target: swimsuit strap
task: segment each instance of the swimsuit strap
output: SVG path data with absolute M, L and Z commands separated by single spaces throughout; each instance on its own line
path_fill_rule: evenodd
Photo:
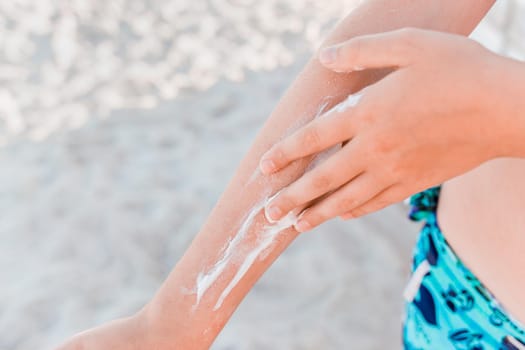
M 441 184 L 437 186 L 431 187 L 412 195 L 409 199 L 410 211 L 408 217 L 411 221 L 431 220 L 433 216 L 432 214 L 436 211 L 440 192 L 441 188 Z

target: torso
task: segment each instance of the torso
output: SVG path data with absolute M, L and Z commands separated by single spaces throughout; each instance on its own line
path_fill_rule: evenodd
M 437 212 L 437 219 L 446 239 L 460 258 L 518 321 L 525 325 L 525 159 L 517 158 L 499 158 L 484 163 L 478 167 L 462 175 L 443 183 L 440 194 Z

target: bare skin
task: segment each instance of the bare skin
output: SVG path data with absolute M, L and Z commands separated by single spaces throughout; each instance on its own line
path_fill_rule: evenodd
M 413 193 L 445 182 L 437 215 L 445 234 L 458 254 L 515 318 L 525 321 L 525 301 L 522 296 L 525 260 L 522 250 L 525 242 L 523 233 L 525 201 L 525 187 L 522 183 L 525 166 L 525 119 L 520 112 L 525 108 L 521 87 L 525 81 L 525 64 L 492 53 L 471 40 L 461 36 L 422 30 L 403 30 L 355 38 L 336 46 L 335 55 L 325 64 L 339 72 L 378 66 L 397 66 L 398 70 L 381 81 L 358 92 L 359 101 L 347 109 L 331 111 L 311 122 L 275 145 L 262 157 L 261 166 L 267 161 L 274 165 L 265 172 L 272 173 L 285 169 L 290 162 L 344 141 L 349 142 L 323 164 L 287 187 L 269 205 L 269 217 L 279 220 L 279 215 L 271 215 L 272 206 L 284 212 L 320 196 L 325 197 L 302 213 L 296 227 L 302 232 L 336 216 L 344 218 L 359 217 L 399 201 Z
M 396 70 L 380 81 L 351 96 L 346 103 L 326 113 L 275 145 L 262 157 L 261 168 L 267 175 L 283 170 L 293 161 L 320 152 L 342 141 L 347 143 L 322 164 L 287 187 L 268 205 L 268 216 L 276 221 L 284 214 L 321 196 L 325 197 L 302 213 L 296 227 L 301 232 L 308 230 L 333 217 L 349 218 L 373 212 L 465 172 L 491 159 L 512 154 L 523 147 L 519 141 L 525 133 L 523 118 L 515 112 L 514 94 L 505 93 L 513 88 L 518 91 L 521 84 L 510 77 L 524 76 L 525 65 L 497 55 L 464 36 L 420 29 L 406 28 L 401 30 L 357 37 L 321 52 L 321 62 L 338 73 L 374 68 L 396 67 Z M 271 171 L 265 171 L 263 165 L 268 162 L 275 165 Z M 323 52 L 333 57 L 323 58 Z
M 492 160 L 462 175 L 445 182 L 442 187 L 437 213 L 438 223 L 450 244 L 458 255 L 480 280 L 506 308 L 511 315 L 525 325 L 525 299 L 522 294 L 525 287 L 525 255 L 522 250 L 525 245 L 525 186 L 523 182 L 525 178 L 525 158 L 504 157 Z
M 512 62 L 507 64 L 508 73 L 501 76 L 500 93 L 489 97 L 493 104 L 507 105 L 508 111 L 496 117 L 508 121 L 511 131 L 499 141 L 503 144 L 507 144 L 507 150 L 502 156 L 486 162 L 464 174 L 446 181 L 442 186 L 437 213 L 438 222 L 453 249 L 464 262 L 513 316 L 525 326 L 525 299 L 522 294 L 525 287 L 525 255 L 523 251 L 525 244 L 525 186 L 523 182 L 525 178 L 525 148 L 523 128 L 506 119 L 509 115 L 516 120 L 521 117 L 525 102 L 522 90 L 523 78 L 523 62 Z
M 198 304 L 195 289 L 196 280 L 201 272 L 208 270 L 220 259 L 225 247 L 234 236 L 248 210 L 264 196 L 275 193 L 302 175 L 311 158 L 300 160 L 277 175 L 269 177 L 253 176 L 262 155 L 276 142 L 301 125 L 312 119 L 327 95 L 336 96 L 333 103 L 375 81 L 387 72 L 378 70 L 345 74 L 334 73 L 321 65 L 314 57 L 288 90 L 258 135 L 208 219 L 189 248 L 150 303 L 134 316 L 80 334 L 61 346 L 61 350 L 78 349 L 207 349 L 256 281 L 298 234 L 294 228 L 284 230 L 273 245 L 255 261 L 217 310 L 214 310 L 218 299 L 238 270 L 239 266 L 256 244 L 257 236 L 268 223 L 263 213 L 259 212 L 248 230 L 247 238 L 243 242 L 234 263 L 228 263 L 220 279 L 211 285 Z M 427 28 L 464 34 L 469 33 L 484 15 L 493 1 L 422 0 L 418 1 L 396 0 L 378 0 L 365 2 L 336 27 L 324 44 L 328 45 L 346 40 L 360 34 L 381 32 L 409 26 Z

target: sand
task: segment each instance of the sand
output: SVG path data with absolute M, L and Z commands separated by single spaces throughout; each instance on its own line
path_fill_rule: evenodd
M 356 2 L 324 1 L 212 1 L 94 1 L 62 2 L 21 0 L 0 2 L 0 38 L 3 43 L 0 64 L 0 144 L 0 278 L 0 350 L 47 349 L 80 330 L 135 312 L 150 298 L 196 234 L 265 119 L 329 27 Z M 400 349 L 401 292 L 408 277 L 411 248 L 420 225 L 407 219 L 408 206 L 400 202 L 375 214 L 345 222 L 336 220 L 298 238 L 251 291 L 212 348 L 216 350 L 256 349 Z M 495 49 L 518 55 L 512 35 L 498 36 L 510 3 L 503 1 L 477 34 Z

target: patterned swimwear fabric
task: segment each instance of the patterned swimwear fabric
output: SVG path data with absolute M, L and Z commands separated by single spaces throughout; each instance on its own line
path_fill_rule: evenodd
M 409 198 L 410 211 L 407 217 L 413 221 L 424 221 L 414 251 L 411 277 L 405 291 L 405 312 L 403 322 L 403 342 L 405 350 L 431 349 L 483 350 L 487 349 L 506 350 L 525 349 L 525 327 L 512 318 L 491 294 L 460 260 L 448 244 L 437 222 L 436 213 L 441 184 L 413 195 Z

